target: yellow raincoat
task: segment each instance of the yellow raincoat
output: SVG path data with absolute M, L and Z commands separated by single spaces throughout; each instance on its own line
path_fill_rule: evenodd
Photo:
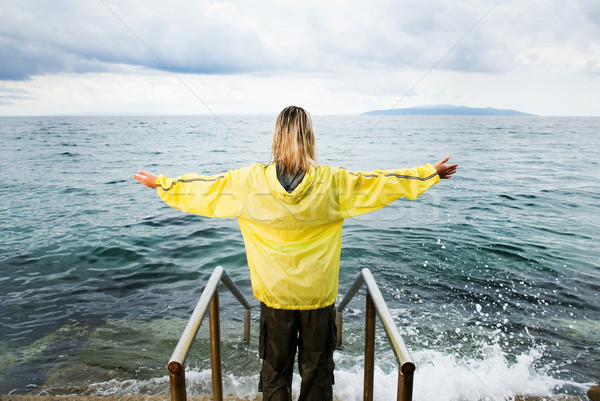
M 254 296 L 269 307 L 280 309 L 309 310 L 323 308 L 334 303 L 337 296 L 342 227 L 344 219 L 376 210 L 403 196 L 409 199 L 415 199 L 440 180 L 436 170 L 430 165 L 413 169 L 381 170 L 366 172 L 351 172 L 341 168 L 321 165 L 308 171 L 299 185 L 289 194 L 279 183 L 275 165 L 257 164 L 213 176 L 190 174 L 174 179 L 160 175 L 156 181 L 158 196 L 172 207 L 187 212 L 210 217 L 236 217 L 244 239 Z

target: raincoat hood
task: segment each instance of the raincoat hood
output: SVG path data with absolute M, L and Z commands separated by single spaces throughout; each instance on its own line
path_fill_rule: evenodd
M 283 201 L 290 204 L 294 204 L 300 201 L 311 187 L 315 177 L 315 168 L 311 166 L 309 170 L 305 174 L 299 185 L 290 193 L 282 186 L 277 176 L 277 169 L 275 164 L 265 167 L 265 174 L 271 189 L 272 193 Z

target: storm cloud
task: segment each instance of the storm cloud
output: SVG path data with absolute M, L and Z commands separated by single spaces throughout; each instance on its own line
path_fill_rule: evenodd
M 260 73 L 280 70 L 305 71 L 333 71 L 344 66 L 360 68 L 427 68 L 433 64 L 473 26 L 494 3 L 474 6 L 470 4 L 441 1 L 419 1 L 366 3 L 362 2 L 345 2 L 346 8 L 308 1 L 300 5 L 269 1 L 250 5 L 232 2 L 188 1 L 68 1 L 52 2 L 29 0 L 4 1 L 0 19 L 0 80 L 20 80 L 35 75 L 64 72 L 71 73 L 117 71 L 120 65 L 132 65 L 152 69 L 201 74 Z M 496 72 L 510 68 L 514 57 L 510 41 L 498 40 L 495 21 L 482 24 L 440 67 L 453 70 Z M 494 10 L 496 14 L 502 14 L 503 10 Z
M 26 79 L 33 75 L 63 72 L 73 73 L 119 71 L 119 65 L 132 65 L 153 69 L 195 73 L 229 73 L 262 70 L 266 59 L 265 50 L 257 32 L 244 24 L 234 7 L 226 3 L 190 2 L 146 2 L 125 1 L 110 5 L 102 1 L 87 2 L 75 1 L 47 2 L 40 1 L 10 1 L 3 4 L 0 20 L 0 80 L 13 80 Z

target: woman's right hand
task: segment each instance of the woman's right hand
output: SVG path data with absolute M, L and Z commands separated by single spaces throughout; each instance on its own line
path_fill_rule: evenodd
M 138 174 L 134 174 L 133 177 L 142 184 L 147 187 L 152 188 L 156 188 L 156 184 L 157 176 L 153 174 L 143 171 L 139 170 Z

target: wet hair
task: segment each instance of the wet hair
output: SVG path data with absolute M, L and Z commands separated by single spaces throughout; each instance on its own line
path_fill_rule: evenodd
M 311 165 L 316 167 L 316 151 L 312 120 L 309 113 L 297 106 L 289 106 L 282 110 L 277 119 L 272 146 L 272 156 L 270 164 L 276 164 L 280 172 L 295 175 L 302 172 L 307 172 Z

